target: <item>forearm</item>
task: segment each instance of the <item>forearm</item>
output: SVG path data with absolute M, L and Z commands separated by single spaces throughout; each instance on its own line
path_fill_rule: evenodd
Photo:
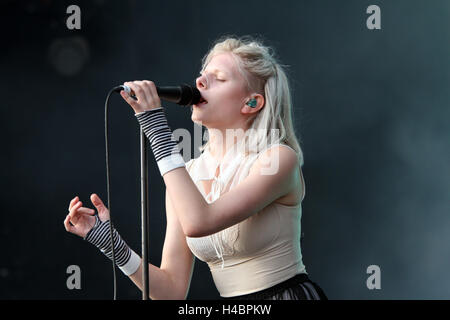
M 184 167 L 167 172 L 163 177 L 169 196 L 174 207 L 176 214 L 185 234 L 188 236 L 194 236 L 198 231 L 198 226 L 204 226 L 206 229 L 209 224 L 208 219 L 210 216 L 208 213 L 209 205 L 203 197 L 187 171 Z
M 164 270 L 149 263 L 148 265 L 149 275 L 149 284 L 148 286 L 151 300 L 178 300 L 185 299 L 185 292 L 181 292 L 176 285 L 173 280 L 168 271 Z M 130 280 L 142 291 L 144 290 L 142 268 L 143 270 L 142 263 L 136 272 L 129 276 Z
M 166 119 L 163 108 L 157 108 L 136 115 L 142 129 L 150 142 L 152 150 L 164 181 L 170 198 L 175 208 L 176 213 L 185 234 L 189 236 L 196 233 L 199 225 L 207 225 L 210 217 L 207 211 L 209 206 L 191 178 L 185 167 L 184 161 L 179 152 L 176 141 L 173 137 L 172 133 Z
M 121 237 L 114 227 L 113 232 L 115 256 L 117 266 L 143 291 L 142 272 L 142 260 L 126 243 Z M 178 292 L 176 284 L 168 272 L 149 263 L 149 289 L 152 299 L 177 299 L 181 296 Z M 110 220 L 102 221 L 96 217 L 96 222 L 94 226 L 88 233 L 84 239 L 93 244 L 103 252 L 108 258 L 112 259 L 112 248 L 110 238 Z

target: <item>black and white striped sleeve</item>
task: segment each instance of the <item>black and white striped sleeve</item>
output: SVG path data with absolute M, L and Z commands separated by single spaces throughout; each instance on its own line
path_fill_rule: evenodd
M 141 259 L 126 243 L 121 237 L 115 228 L 113 228 L 113 237 L 115 260 L 118 267 L 128 276 L 136 272 L 141 263 Z M 112 260 L 112 250 L 110 232 L 110 220 L 101 221 L 96 214 L 96 221 L 94 226 L 87 234 L 84 239 L 99 248 L 101 252 L 105 254 L 108 258 Z
M 180 153 L 177 143 L 168 124 L 163 107 L 152 109 L 147 111 L 135 114 L 136 117 L 143 131 L 149 140 L 150 144 L 161 174 L 162 176 L 167 172 L 179 167 L 184 167 L 185 163 L 183 158 Z

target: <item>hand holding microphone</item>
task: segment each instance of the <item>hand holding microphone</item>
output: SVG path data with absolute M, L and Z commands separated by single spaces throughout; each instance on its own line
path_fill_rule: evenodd
M 136 114 L 154 109 L 161 107 L 161 101 L 159 96 L 158 96 L 155 84 L 151 81 L 146 80 L 142 81 L 126 82 L 124 83 L 125 89 L 120 91 L 120 94 L 125 101 L 132 107 Z M 128 86 L 131 90 L 128 94 L 126 91 Z M 131 97 L 134 96 L 135 98 Z
M 161 99 L 167 100 L 182 105 L 189 105 L 196 104 L 201 100 L 201 95 L 199 91 L 196 87 L 185 85 L 174 87 L 156 87 L 154 83 L 146 80 L 142 81 L 125 82 L 124 85 L 118 86 L 110 90 L 113 92 L 119 92 L 123 98 L 133 109 L 136 117 L 144 133 L 149 140 L 156 161 L 162 176 L 168 172 L 179 167 L 184 167 L 185 163 L 178 148 L 177 141 L 173 136 L 165 115 L 164 110 L 161 106 Z
M 119 92 L 126 102 L 134 109 L 136 113 L 142 112 L 161 107 L 161 99 L 182 105 L 192 105 L 197 103 L 201 100 L 201 95 L 198 89 L 194 86 L 184 84 L 180 86 L 164 87 L 158 87 L 151 81 L 143 81 L 125 82 L 124 85 L 118 86 L 113 89 L 115 92 Z M 136 100 L 139 104 L 135 104 Z
M 161 98 L 181 105 L 190 105 L 198 103 L 201 97 L 199 90 L 193 86 L 185 85 L 174 87 L 156 87 L 152 81 L 135 81 L 133 82 L 126 82 L 122 85 L 113 88 L 109 91 L 105 104 L 105 117 L 106 137 L 108 136 L 107 119 L 108 101 L 113 92 L 120 93 L 124 100 L 134 109 L 136 117 L 150 143 L 159 168 L 162 175 L 177 168 L 185 166 L 185 162 L 178 149 L 176 140 L 174 139 L 165 117 L 163 108 L 161 108 Z M 93 194 L 90 199 L 98 211 L 97 215 L 93 209 L 82 207 L 82 203 L 77 196 L 69 204 L 69 212 L 64 221 L 65 230 L 77 235 L 96 246 L 103 253 L 113 261 L 113 266 L 117 265 L 128 277 L 134 274 L 142 264 L 142 260 L 125 242 L 114 227 L 110 219 L 109 210 L 97 195 Z M 108 143 L 106 143 L 107 151 L 107 167 L 108 169 Z M 114 293 L 116 290 L 116 281 L 114 277 Z M 107 177 L 109 182 L 109 171 L 107 170 Z M 113 297 L 116 299 L 116 292 Z

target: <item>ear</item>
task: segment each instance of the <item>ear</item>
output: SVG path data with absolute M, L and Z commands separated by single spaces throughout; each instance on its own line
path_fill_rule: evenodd
M 264 106 L 265 105 L 265 101 L 264 97 L 260 94 L 254 94 L 250 95 L 245 99 L 244 104 L 241 109 L 241 112 L 248 115 L 255 114 L 259 112 Z M 252 107 L 246 104 L 252 99 L 256 99 L 256 106 Z

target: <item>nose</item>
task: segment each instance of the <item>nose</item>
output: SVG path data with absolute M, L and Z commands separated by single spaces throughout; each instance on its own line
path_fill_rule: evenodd
M 203 75 L 199 76 L 196 80 L 196 84 L 198 89 L 205 89 L 207 85 L 207 81 L 206 77 Z

